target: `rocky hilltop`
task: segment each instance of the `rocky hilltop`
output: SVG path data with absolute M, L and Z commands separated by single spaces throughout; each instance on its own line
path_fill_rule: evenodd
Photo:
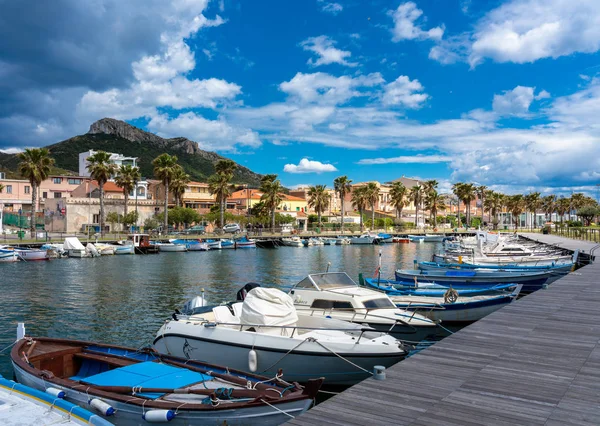
M 74 137 L 47 147 L 55 159 L 57 167 L 67 172 L 71 170 L 74 175 L 78 172 L 78 154 L 91 149 L 117 153 L 138 158 L 142 175 L 149 178 L 153 176 L 152 160 L 162 153 L 166 153 L 177 156 L 179 163 L 191 177 L 192 180 L 204 182 L 215 172 L 214 166 L 217 161 L 224 158 L 216 153 L 200 149 L 197 143 L 186 138 L 164 138 L 131 125 L 125 122 L 111 118 L 104 118 L 91 124 L 88 133 Z M 251 185 L 259 185 L 261 175 L 255 173 L 245 167 L 239 165 L 233 177 L 233 183 L 247 183 Z M 11 175 L 15 173 L 18 162 L 16 155 L 2 154 L 0 158 L 0 171 L 7 171 Z

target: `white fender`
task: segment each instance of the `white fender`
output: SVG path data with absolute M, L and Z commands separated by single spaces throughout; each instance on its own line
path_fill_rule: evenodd
M 169 422 L 175 418 L 175 412 L 171 410 L 160 410 L 150 410 L 145 412 L 142 417 L 144 420 L 150 423 L 156 423 Z
M 46 389 L 45 392 L 55 397 L 62 399 L 64 399 L 66 395 L 64 391 L 63 390 L 51 387 L 50 387 Z
M 248 354 L 248 363 L 250 372 L 254 372 L 253 373 L 257 371 L 258 360 L 257 359 L 257 355 L 256 351 L 252 349 Z
M 103 415 L 108 417 L 109 416 L 113 415 L 115 413 L 115 409 L 111 406 L 105 402 L 100 399 L 94 398 L 88 401 L 89 405 L 99 412 Z

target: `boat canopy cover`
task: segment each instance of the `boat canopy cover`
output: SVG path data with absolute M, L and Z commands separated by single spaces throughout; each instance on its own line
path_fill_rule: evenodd
M 64 244 L 63 246 L 65 250 L 73 250 L 71 249 L 80 250 L 84 250 L 85 248 L 82 243 L 81 243 L 77 237 L 67 237 L 68 238 L 65 238 Z
M 243 303 L 242 310 L 240 317 L 241 323 L 246 324 L 281 326 L 287 326 L 294 325 L 298 320 L 295 308 L 291 297 L 278 289 L 257 287 L 249 291 Z

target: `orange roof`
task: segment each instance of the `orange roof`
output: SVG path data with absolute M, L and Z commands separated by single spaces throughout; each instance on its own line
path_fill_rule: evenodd
M 304 198 L 293 196 L 285 194 L 281 194 L 283 199 L 287 201 L 306 201 Z
M 232 193 L 232 195 L 227 199 L 248 199 L 249 194 L 251 199 L 258 199 L 262 196 L 262 192 L 259 191 L 255 189 L 246 190 L 248 189 L 244 189 L 242 190 L 236 191 Z M 247 193 L 249 192 L 250 194 Z
M 207 183 L 192 181 L 191 181 L 187 184 L 190 185 L 197 185 L 208 186 L 208 184 Z
M 122 193 L 123 191 L 124 190 L 113 182 L 109 181 L 104 184 L 104 192 L 117 192 Z M 98 188 L 98 182 L 94 180 L 90 183 Z

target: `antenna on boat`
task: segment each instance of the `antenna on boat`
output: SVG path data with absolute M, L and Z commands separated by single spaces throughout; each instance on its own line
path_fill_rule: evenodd
M 382 253 L 382 249 L 379 250 L 379 255 L 377 273 L 377 283 L 378 289 L 380 285 L 381 269 L 381 263 Z
M 329 271 L 330 265 L 331 267 L 331 262 L 328 262 L 327 264 L 326 273 L 330 272 Z

